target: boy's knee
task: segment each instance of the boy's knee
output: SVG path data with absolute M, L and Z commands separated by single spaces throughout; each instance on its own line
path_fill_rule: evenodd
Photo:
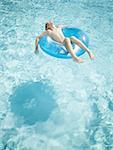
M 76 37 L 73 36 L 71 36 L 70 39 L 72 40 Z
M 70 39 L 72 42 L 76 42 L 77 44 L 80 43 L 80 40 L 75 37 L 76 36 L 71 36 Z
M 79 40 L 74 36 L 71 36 L 70 39 L 72 42 L 77 42 L 78 44 Z

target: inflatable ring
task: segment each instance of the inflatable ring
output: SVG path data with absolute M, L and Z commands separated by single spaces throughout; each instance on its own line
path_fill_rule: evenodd
M 44 36 L 40 39 L 39 44 L 40 46 L 43 51 L 52 56 L 59 58 L 71 58 L 71 55 L 65 47 L 64 45 L 57 42 L 53 40 L 48 36 Z M 69 37 L 74 36 L 80 40 L 88 47 L 89 41 L 89 39 L 87 35 L 81 30 L 77 28 L 67 27 L 65 28 L 62 29 L 62 30 L 65 37 Z M 75 54 L 78 56 L 80 56 L 84 54 L 85 52 L 86 51 L 82 49 L 74 43 L 72 43 L 73 49 L 75 50 Z

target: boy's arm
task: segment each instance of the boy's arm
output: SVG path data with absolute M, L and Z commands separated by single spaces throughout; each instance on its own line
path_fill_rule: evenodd
M 62 25 L 60 23 L 57 27 L 61 29 L 65 26 Z
M 60 24 L 56 26 L 58 27 L 57 28 L 61 29 L 67 27 L 67 25 L 64 25 Z
M 39 51 L 38 50 L 38 43 L 40 39 L 41 38 L 48 33 L 45 31 L 43 33 L 36 37 L 35 44 L 35 52 Z

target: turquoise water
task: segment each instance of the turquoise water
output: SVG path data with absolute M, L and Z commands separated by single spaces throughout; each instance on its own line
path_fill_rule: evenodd
M 113 68 L 113 29 L 113 0 L 106 1 L 104 0 L 96 1 L 98 0 L 57 0 L 59 1 L 51 0 L 8 0 L 1 0 L 0 3 L 0 150 L 113 150 Z M 65 60 L 54 58 L 40 51 L 39 55 L 34 55 L 34 41 L 37 35 L 43 31 L 45 21 L 53 19 L 56 24 L 63 24 L 69 26 L 74 26 L 85 31 L 90 38 L 90 43 L 89 48 L 95 53 L 95 60 L 91 61 L 86 53 L 81 57 L 85 60 L 83 64 L 78 64 L 70 60 Z

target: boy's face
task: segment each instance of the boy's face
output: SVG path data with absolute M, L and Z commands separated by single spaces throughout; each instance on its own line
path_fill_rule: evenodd
M 54 25 L 55 24 L 51 21 L 50 21 L 48 22 L 47 23 L 47 28 L 52 28 Z

